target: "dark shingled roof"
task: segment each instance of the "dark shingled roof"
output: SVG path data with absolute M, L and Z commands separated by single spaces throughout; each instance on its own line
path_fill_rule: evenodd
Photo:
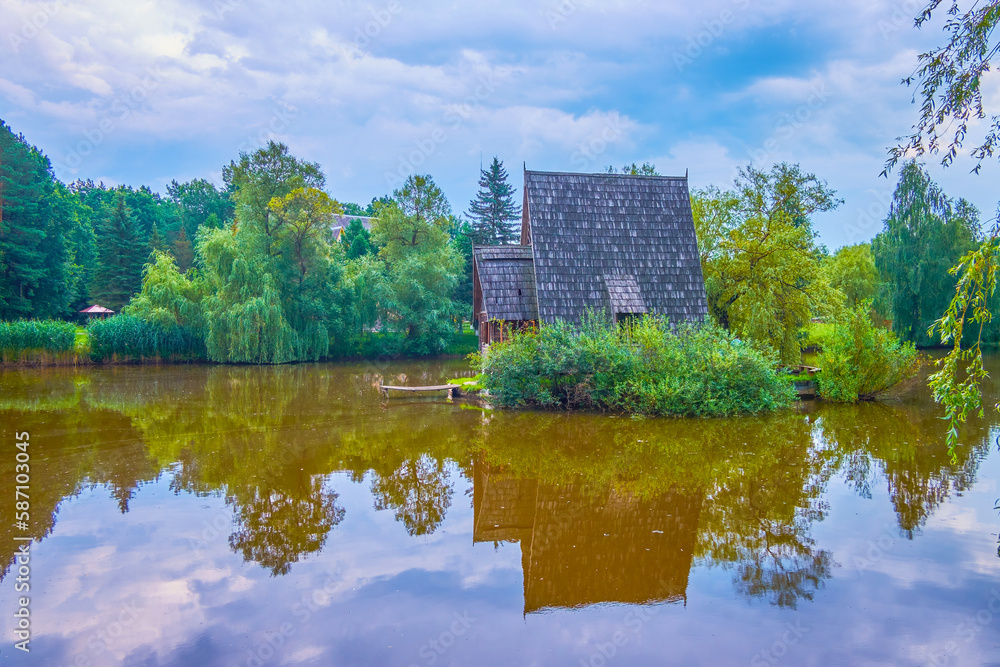
M 641 296 L 639 288 L 634 276 L 606 275 L 603 278 L 610 300 L 611 312 L 625 314 L 645 314 L 647 310 Z
M 483 300 L 482 309 L 486 311 L 489 320 L 518 321 L 538 320 L 537 300 L 534 268 L 531 248 L 526 246 L 476 246 L 474 252 L 476 265 L 475 269 L 482 287 Z
M 540 320 L 577 321 L 588 307 L 600 310 L 614 304 L 629 309 L 616 312 L 648 312 L 667 316 L 673 322 L 706 318 L 707 306 L 686 177 L 660 177 L 555 173 L 525 171 L 525 199 L 522 243 L 532 244 Z

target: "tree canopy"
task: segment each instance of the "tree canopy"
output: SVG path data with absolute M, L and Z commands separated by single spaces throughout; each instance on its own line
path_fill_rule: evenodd
M 714 319 L 740 336 L 778 350 L 784 363 L 796 363 L 800 356 L 799 330 L 812 316 L 836 305 L 836 297 L 820 267 L 823 252 L 816 246 L 810 218 L 816 213 L 832 210 L 840 203 L 834 191 L 814 175 L 803 172 L 799 166 L 782 163 L 765 172 L 750 165 L 741 169 L 731 191 L 721 191 L 716 188 L 693 192 L 692 199 L 710 311 Z

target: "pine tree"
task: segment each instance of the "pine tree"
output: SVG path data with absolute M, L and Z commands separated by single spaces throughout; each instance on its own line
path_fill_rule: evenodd
M 72 257 L 66 238 L 74 218 L 62 199 L 55 196 L 56 184 L 47 158 L 20 135 L 16 135 L 0 120 L 0 320 L 24 317 L 44 317 L 64 315 L 70 299 L 69 274 Z
M 514 195 L 515 190 L 507 181 L 508 175 L 501 162 L 495 156 L 488 170 L 482 170 L 479 185 L 480 189 L 476 197 L 470 204 L 470 209 L 467 215 L 472 220 L 473 236 L 477 244 L 507 244 L 516 242 L 519 237 L 518 222 L 521 217 L 521 207 L 515 204 Z
M 185 228 L 181 227 L 180 231 L 173 245 L 173 254 L 177 263 L 180 272 L 185 273 L 192 265 L 194 261 L 194 255 L 191 243 L 187 236 Z
M 93 279 L 92 295 L 104 306 L 117 310 L 128 303 L 132 296 L 141 290 L 143 268 L 149 253 L 149 246 L 143 238 L 142 231 L 126 205 L 124 194 L 120 192 L 116 207 L 98 232 L 98 267 Z
M 151 256 L 155 251 L 167 252 L 167 246 L 165 241 L 159 231 L 158 226 L 154 221 L 148 244 Z

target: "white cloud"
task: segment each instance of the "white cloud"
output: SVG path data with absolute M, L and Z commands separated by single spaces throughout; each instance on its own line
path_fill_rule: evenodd
M 539 168 L 587 170 L 661 155 L 661 171 L 706 175 L 725 186 L 737 165 L 754 158 L 798 162 L 829 180 L 849 202 L 820 229 L 832 247 L 850 240 L 843 230 L 886 182 L 878 180 L 888 144 L 911 125 L 916 113 L 899 79 L 912 71 L 917 53 L 940 37 L 933 29 L 917 31 L 910 26 L 911 0 L 833 3 L 754 3 L 747 0 L 710 0 L 700 3 L 573 0 L 393 3 L 226 0 L 210 3 L 187 0 L 83 0 L 59 5 L 23 40 L 20 32 L 45 3 L 13 0 L 0 7 L 0 19 L 19 40 L 16 48 L 0 44 L 0 114 L 51 155 L 61 178 L 96 176 L 161 188 L 171 179 L 218 174 L 220 164 L 267 138 L 281 138 L 304 157 L 324 164 L 337 198 L 366 200 L 387 190 L 387 174 L 409 163 L 436 176 L 459 210 L 475 188 L 479 152 Z M 985 209 L 991 209 L 989 187 L 964 176 L 943 176 Z M 420 148 L 440 128 L 448 137 L 420 158 Z M 992 106 L 1000 108 L 1000 86 L 994 81 L 986 92 Z M 691 65 L 679 69 L 673 57 L 697 53 Z M 160 160 L 140 159 L 139 148 L 158 152 Z M 807 68 L 794 60 L 796 52 L 809 61 Z

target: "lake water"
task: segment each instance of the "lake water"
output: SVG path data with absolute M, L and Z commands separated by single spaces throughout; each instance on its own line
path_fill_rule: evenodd
M 998 416 L 994 411 L 968 427 L 955 464 L 948 457 L 940 414 L 919 382 L 885 404 L 838 406 L 810 402 L 779 416 L 722 420 L 635 419 L 608 415 L 498 412 L 441 397 L 380 399 L 377 382 L 427 384 L 468 374 L 463 361 L 258 368 L 191 366 L 0 370 L 0 564 L 1 662 L 6 665 L 174 665 L 178 666 L 411 665 L 1000 665 L 1000 605 Z M 30 654 L 14 649 L 19 570 L 13 554 L 30 534 Z M 16 438 L 20 432 L 30 433 L 30 519 L 27 531 L 15 525 Z

